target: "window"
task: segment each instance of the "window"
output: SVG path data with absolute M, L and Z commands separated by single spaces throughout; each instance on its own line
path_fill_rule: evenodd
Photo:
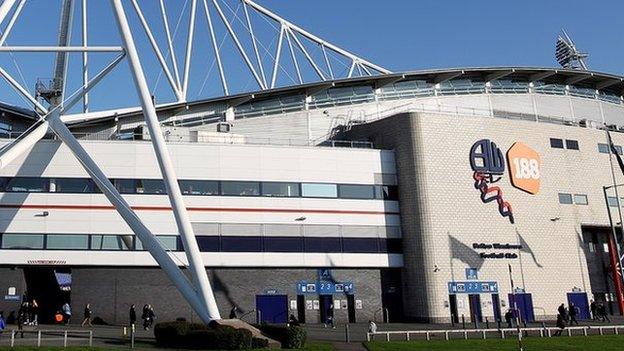
M 133 240 L 135 238 L 131 235 L 91 235 L 91 241 L 90 246 L 91 250 L 130 250 L 133 246 Z
M 299 184 L 297 183 L 288 183 L 266 182 L 262 182 L 262 196 L 279 197 L 300 197 Z
M 377 185 L 375 187 L 375 199 L 390 200 L 398 200 L 398 186 Z
M 80 250 L 84 250 L 88 249 L 88 235 L 57 234 L 51 234 L 47 235 L 46 248 L 49 249 Z
M 614 145 L 614 147 L 616 151 L 620 156 L 621 154 L 622 156 L 623 152 L 622 146 L 618 145 Z
M 579 144 L 577 140 L 571 140 L 567 139 L 565 140 L 566 144 L 566 149 L 573 150 L 579 150 Z
M 115 179 L 114 178 L 113 183 L 116 189 L 122 194 L 135 194 L 137 191 L 137 181 L 133 179 Z
M 44 245 L 44 235 L 17 234 L 2 234 L 2 248 L 5 249 L 11 248 L 14 249 L 43 249 Z
M 574 203 L 578 205 L 587 205 L 588 203 L 587 195 L 581 194 L 575 194 L 574 197 Z
M 398 238 L 381 238 L 379 242 L 380 246 L 380 252 L 387 253 L 402 253 L 402 240 Z
M 47 192 L 49 188 L 49 180 L 44 178 L 26 177 L 17 177 L 13 178 L 6 178 L 6 182 L 5 189 L 6 192 Z
M 238 196 L 256 196 L 260 195 L 260 183 L 258 182 L 227 181 L 221 183 L 221 195 Z
M 163 246 L 165 250 L 170 251 L 178 251 L 178 236 L 160 235 L 156 236 L 156 237 L 159 243 Z M 141 241 L 137 237 L 136 242 L 136 250 L 143 250 L 143 245 Z
M 552 148 L 559 148 L 563 149 L 564 147 L 563 140 L 561 139 L 554 138 L 550 138 L 550 144 Z
M 198 236 L 196 237 L 199 248 L 201 252 L 219 252 L 220 250 L 220 237 L 218 236 Z
M 141 180 L 137 180 L 137 193 L 152 194 L 167 194 L 166 190 L 165 185 L 163 180 L 159 179 L 143 179 Z
M 61 193 L 89 193 L 93 192 L 94 185 L 90 179 L 82 178 L 57 178 L 52 181 L 52 184 L 54 184 L 54 192 Z
M 333 198 L 337 198 L 337 184 L 307 183 L 302 183 L 302 197 L 312 197 Z
M 618 202 L 616 197 L 608 197 L 608 203 L 610 207 L 616 207 L 618 206 Z
M 264 252 L 303 252 L 303 237 L 276 237 L 268 236 L 264 238 Z
M 338 237 L 304 237 L 305 252 L 330 253 L 337 253 L 341 252 L 341 239 Z
M 571 204 L 573 203 L 571 194 L 563 193 L 559 193 L 558 196 L 560 205 L 561 204 Z
M 343 246 L 343 252 L 356 253 L 376 253 L 379 251 L 378 242 L 378 238 L 342 238 Z
M 219 183 L 216 181 L 190 180 L 180 180 L 179 184 L 183 195 L 219 195 Z
M 339 198 L 356 199 L 374 199 L 374 187 L 370 185 L 339 185 Z
M 609 148 L 608 144 L 606 144 L 598 143 L 598 149 L 599 153 L 603 153 L 608 154 L 609 152 Z
M 221 246 L 222 252 L 262 252 L 262 237 L 256 236 L 247 236 L 249 237 L 241 236 L 236 237 L 232 236 L 221 236 Z

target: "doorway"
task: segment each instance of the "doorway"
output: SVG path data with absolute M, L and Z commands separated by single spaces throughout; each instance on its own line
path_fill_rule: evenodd
M 470 311 L 471 322 L 482 322 L 482 312 L 481 308 L 480 295 L 476 294 L 469 294 L 468 297 L 469 297 L 469 301 Z
M 297 295 L 297 316 L 299 323 L 305 324 L 306 309 L 305 300 L 305 296 L 303 295 Z
M 492 301 L 493 313 L 495 322 L 497 322 L 501 321 L 501 316 L 500 299 L 498 294 L 493 294 L 491 295 Z
M 354 295 L 352 294 L 347 294 L 347 299 L 348 317 L 349 323 L 356 323 L 356 315 L 355 302 Z
M 323 323 L 327 323 L 330 316 L 333 320 L 333 296 L 331 295 L 319 295 L 320 313 L 320 322 Z
M 54 316 L 57 311 L 60 311 L 62 306 L 66 303 L 71 304 L 71 269 L 67 268 L 35 267 L 23 267 L 26 284 L 26 301 L 32 304 L 35 300 L 38 307 L 37 319 L 39 324 L 50 324 L 54 323 Z
M 573 304 L 577 311 L 577 319 L 582 320 L 586 320 L 590 319 L 589 305 L 588 303 L 587 294 L 582 292 L 571 292 L 567 294 L 568 306 Z
M 515 298 L 516 308 L 519 313 L 519 317 L 521 322 L 527 322 L 525 323 L 533 322 L 535 319 L 532 299 L 532 295 L 529 293 L 518 293 L 514 294 L 508 294 L 509 304 L 510 308 L 514 308 L 514 296 Z
M 259 314 L 259 322 L 276 323 L 286 323 L 288 318 L 288 299 L 287 295 L 256 295 L 256 309 Z
M 450 296 L 449 294 L 449 303 L 451 318 L 452 323 L 459 323 L 459 320 L 457 306 L 457 297 L 455 294 L 451 294 Z

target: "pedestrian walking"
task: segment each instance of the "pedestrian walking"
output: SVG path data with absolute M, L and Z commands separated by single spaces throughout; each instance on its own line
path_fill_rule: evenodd
M 514 316 L 512 310 L 510 309 L 508 309 L 504 317 L 508 328 L 513 328 L 513 320 Z
M 579 324 L 576 318 L 577 312 L 577 308 L 572 302 L 571 304 L 570 302 L 568 311 L 569 321 L 569 325 L 572 325 L 574 322 L 576 325 L 580 325 Z
M 91 308 L 90 303 L 88 303 L 85 305 L 84 312 L 84 318 L 81 325 L 83 327 L 84 327 L 86 323 L 88 326 L 92 326 L 91 322 L 92 316 L 92 312 Z
M 237 307 L 235 306 L 234 305 L 230 311 L 229 318 L 230 319 L 236 319 L 237 317 Z
M 376 333 L 377 331 L 377 326 L 375 322 L 371 320 L 369 320 L 368 327 L 368 332 L 371 333 Z
M 332 315 L 329 315 L 328 317 L 327 315 L 324 325 L 325 328 L 330 327 L 333 329 L 335 329 L 334 319 Z
M 600 303 L 598 306 L 598 314 L 601 320 L 604 321 L 608 321 L 610 324 L 611 320 L 609 318 L 607 314 L 606 309 L 603 303 Z
M 596 321 L 597 319 L 597 305 L 595 301 L 593 300 L 590 301 L 590 305 L 591 317 L 593 321 Z
M 4 318 L 3 313 L 5 312 L 0 311 L 0 340 L 2 337 L 3 332 L 6 327 L 5 319 Z
M 148 314 L 149 316 L 149 327 L 151 327 L 152 326 L 154 322 L 156 317 L 155 312 L 153 306 L 149 305 L 148 304 L 149 310 Z
M 143 326 L 144 330 L 148 330 L 149 328 L 150 323 L 149 322 L 149 305 L 147 304 L 146 303 L 143 307 L 141 317 L 143 321 Z
M 129 317 L 130 325 L 132 326 L 136 324 L 136 320 L 137 318 L 136 313 L 135 306 L 136 305 L 132 304 L 129 311 Z
M 34 299 L 33 298 L 31 305 L 30 311 L 31 315 L 31 321 L 32 325 L 38 325 L 38 320 L 39 306 L 36 300 Z
M 564 304 L 562 303 L 558 308 L 558 315 L 561 315 L 564 320 L 564 322 L 567 318 L 567 312 Z
M 20 333 L 20 337 L 23 338 L 24 338 L 23 326 L 26 321 L 27 317 L 26 316 L 26 310 L 24 309 L 20 309 L 18 312 L 17 324 L 18 328 L 18 332 Z
M 297 326 L 299 325 L 299 321 L 298 320 L 294 314 L 290 314 L 289 319 L 288 325 L 289 324 L 291 326 Z
M 64 305 L 63 303 L 61 310 L 63 314 L 63 320 L 65 325 L 69 324 L 72 316 L 72 312 L 70 304 L 67 301 Z
M 556 325 L 559 329 L 552 335 L 555 336 L 561 336 L 562 333 L 566 326 L 565 319 L 564 321 L 564 317 L 562 314 L 558 314 L 557 318 Z

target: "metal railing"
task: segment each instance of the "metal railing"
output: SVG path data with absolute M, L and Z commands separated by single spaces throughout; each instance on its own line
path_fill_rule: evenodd
M 410 341 L 413 336 L 424 336 L 424 340 L 431 341 L 432 337 L 444 335 L 444 340 L 451 340 L 453 334 L 460 335 L 465 339 L 469 339 L 470 336 L 478 335 L 482 339 L 487 339 L 488 335 L 504 339 L 509 335 L 514 335 L 518 332 L 518 328 L 502 328 L 500 329 L 460 329 L 438 330 L 423 330 L 401 331 L 379 331 L 367 333 L 367 341 L 374 341 L 376 336 L 384 336 L 384 341 L 392 341 L 391 335 L 402 336 L 400 340 Z M 565 333 L 569 336 L 582 334 L 583 336 L 594 335 L 605 335 L 605 330 L 608 334 L 615 335 L 619 335 L 620 329 L 624 329 L 624 325 L 612 325 L 608 326 L 587 326 L 567 327 L 564 329 L 557 327 L 543 327 L 521 328 L 519 329 L 525 336 L 532 332 L 541 337 L 551 337 L 558 332 Z
M 30 340 L 36 341 L 36 346 L 41 347 L 44 341 L 60 341 L 62 340 L 64 348 L 68 347 L 68 342 L 71 340 L 88 340 L 89 347 L 93 347 L 93 331 L 89 330 L 24 330 L 12 329 L 10 335 L 10 346 L 11 348 L 15 347 L 17 340 L 32 341 Z M 23 338 L 23 334 L 36 334 L 36 338 Z M 15 338 L 19 333 L 22 338 Z M 81 335 L 86 335 L 83 337 L 79 336 Z

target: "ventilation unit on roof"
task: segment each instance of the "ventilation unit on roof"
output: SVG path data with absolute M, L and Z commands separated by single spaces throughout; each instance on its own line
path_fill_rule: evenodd
M 222 133 L 229 133 L 233 124 L 226 122 L 219 122 L 217 125 L 217 132 Z

